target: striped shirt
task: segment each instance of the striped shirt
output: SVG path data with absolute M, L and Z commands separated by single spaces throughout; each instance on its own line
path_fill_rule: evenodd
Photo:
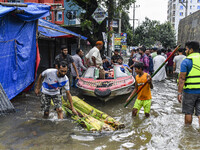
M 66 75 L 63 77 L 58 77 L 57 75 L 57 71 L 59 70 L 55 69 L 48 69 L 42 72 L 42 77 L 44 77 L 44 80 L 42 84 L 42 93 L 49 95 L 55 95 L 60 94 L 60 90 L 63 86 L 65 89 L 65 90 L 69 90 L 69 81 L 67 76 Z

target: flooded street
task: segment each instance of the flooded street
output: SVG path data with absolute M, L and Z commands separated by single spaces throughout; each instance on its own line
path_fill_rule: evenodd
M 133 103 L 129 104 L 128 108 L 124 108 L 124 103 L 127 96 L 119 97 L 110 101 L 105 104 L 95 99 L 89 98 L 87 96 L 87 102 L 102 111 L 110 115 L 121 122 L 125 123 L 125 129 L 112 132 L 88 132 L 81 127 L 71 119 L 66 117 L 65 119 L 61 121 L 57 120 L 57 114 L 51 109 L 50 119 L 46 120 L 42 118 L 42 113 L 40 110 L 40 105 L 39 98 L 34 96 L 33 94 L 28 94 L 16 97 L 12 102 L 16 109 L 16 113 L 0 117 L 0 150 L 11 150 L 33 149 L 41 150 L 42 149 L 55 150 L 59 149 L 64 150 L 114 150 L 121 149 L 119 150 L 138 149 L 174 149 L 172 150 L 181 149 L 200 149 L 200 143 L 199 141 L 200 137 L 197 117 L 194 117 L 192 126 L 186 127 L 184 125 L 184 116 L 181 112 L 181 104 L 179 104 L 176 97 L 177 95 L 177 87 L 175 81 L 171 79 L 167 79 L 166 81 L 154 83 L 154 88 L 152 91 L 152 105 L 150 114 L 151 116 L 147 119 L 144 117 L 143 110 L 141 110 L 139 116 L 132 119 L 131 110 Z M 76 91 L 72 91 L 73 95 Z

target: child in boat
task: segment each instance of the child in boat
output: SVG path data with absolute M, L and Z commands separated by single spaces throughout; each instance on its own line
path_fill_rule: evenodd
M 151 76 L 143 71 L 144 66 L 143 63 L 139 62 L 134 64 L 135 72 L 137 73 L 135 85 L 135 88 L 131 94 L 126 101 L 127 103 L 131 97 L 135 94 L 142 85 L 148 80 L 148 82 L 138 94 L 138 95 L 132 110 L 132 116 L 136 116 L 139 112 L 142 107 L 144 108 L 144 112 L 146 117 L 149 117 L 150 115 L 151 101 L 152 98 L 151 93 L 151 89 L 153 89 L 153 85 L 152 83 Z

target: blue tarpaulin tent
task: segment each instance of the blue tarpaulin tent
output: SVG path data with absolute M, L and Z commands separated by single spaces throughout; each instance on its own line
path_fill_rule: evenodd
M 43 19 L 39 19 L 38 25 L 38 29 L 39 33 L 40 33 L 45 36 L 50 37 L 79 37 L 84 40 L 88 39 L 87 38 L 71 31 L 57 25 L 47 21 Z
M 45 5 L 41 4 L 31 3 L 25 3 L 29 6 L 25 7 L 8 7 L 0 5 L 0 67 L 0 81 L 9 99 L 13 98 L 31 84 L 34 80 L 35 75 L 36 59 L 36 20 L 49 15 L 50 6 Z M 16 10 L 24 10 L 24 14 L 15 14 L 13 11 Z

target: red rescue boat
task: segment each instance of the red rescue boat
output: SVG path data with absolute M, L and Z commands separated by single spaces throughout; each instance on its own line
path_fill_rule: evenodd
M 82 90 L 82 94 L 95 97 L 103 101 L 107 101 L 117 96 L 127 94 L 131 92 L 132 90 L 132 86 L 135 82 L 135 80 L 134 78 L 128 70 L 121 65 L 115 65 L 111 71 L 109 71 L 109 74 L 107 79 L 98 79 L 99 75 L 99 70 L 95 67 L 93 66 L 88 68 L 83 75 L 79 80 L 77 84 L 77 87 Z

